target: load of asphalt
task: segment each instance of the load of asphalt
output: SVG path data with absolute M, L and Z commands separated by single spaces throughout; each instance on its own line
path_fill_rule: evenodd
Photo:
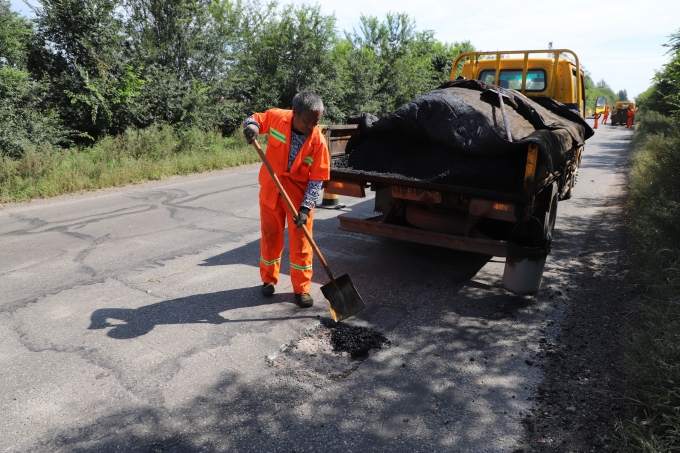
M 330 342 L 334 351 L 339 353 L 346 352 L 354 359 L 366 357 L 372 349 L 380 349 L 384 346 L 389 346 L 390 342 L 382 332 L 366 327 L 349 325 L 342 323 L 337 323 L 329 322 L 326 326 L 331 328 Z
M 348 118 L 348 123 L 359 125 L 361 141 L 346 150 L 347 155 L 333 161 L 333 168 L 344 172 L 506 192 L 521 193 L 528 145 L 536 145 L 539 149 L 536 181 L 547 181 L 548 177 L 563 168 L 573 156 L 574 150 L 593 134 L 592 129 L 578 114 L 562 104 L 551 102 L 540 104 L 513 90 L 504 89 L 473 80 L 457 80 L 443 85 L 403 105 L 393 112 L 380 118 L 367 113 Z M 500 91 L 507 106 L 505 114 L 501 114 L 498 96 Z M 513 139 L 508 139 L 503 119 L 507 119 Z
M 521 191 L 525 167 L 525 156 L 510 155 L 500 156 L 483 156 L 454 151 L 441 144 L 405 133 L 394 133 L 390 134 L 373 134 L 348 155 L 333 161 L 333 169 L 368 175 L 412 180 L 440 184 L 454 185 L 492 190 L 516 192 Z

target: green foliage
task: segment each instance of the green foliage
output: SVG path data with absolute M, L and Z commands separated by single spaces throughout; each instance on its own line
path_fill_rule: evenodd
M 122 20 L 117 11 L 119 5 L 116 0 L 42 0 L 42 7 L 36 10 L 37 33 L 39 42 L 30 62 L 30 66 L 35 78 L 47 77 L 52 87 L 49 93 L 48 103 L 58 109 L 60 115 L 68 125 L 93 138 L 125 129 L 129 123 L 129 107 L 142 82 L 138 77 L 138 71 L 126 64 L 122 52 L 125 39 L 122 29 Z
M 24 69 L 28 52 L 28 45 L 31 41 L 34 34 L 33 28 L 27 20 L 21 17 L 10 9 L 10 2 L 6 0 L 0 0 L 0 67 L 6 65 Z
M 381 115 L 448 80 L 452 61 L 461 51 L 475 50 L 469 42 L 448 44 L 437 41 L 431 31 L 417 31 L 415 21 L 406 14 L 389 13 L 384 20 L 363 16 L 359 32 L 338 34 L 335 16 L 322 14 L 320 6 L 264 4 L 254 0 L 41 0 L 32 23 L 9 11 L 7 0 L 0 0 L 1 23 L 0 65 L 25 66 L 31 76 L 24 82 L 40 88 L 41 103 L 32 102 L 28 110 L 51 121 L 58 117 L 78 144 L 93 143 L 110 135 L 122 134 L 128 127 L 145 128 L 155 125 L 171 125 L 178 130 L 219 128 L 226 135 L 237 129 L 247 115 L 274 107 L 290 108 L 294 94 L 302 90 L 317 91 L 325 102 L 324 122 L 343 122 L 348 115 L 365 112 Z M 21 155 L 20 140 L 14 136 L 12 155 Z M 4 100 L 13 109 L 20 104 Z
M 345 96 L 342 109 L 349 114 L 365 112 L 383 115 L 395 109 L 404 103 L 434 88 L 449 78 L 453 61 L 460 52 L 474 50 L 469 41 L 451 44 L 436 42 L 432 31 L 416 32 L 415 21 L 406 14 L 388 13 L 384 21 L 380 22 L 376 17 L 361 16 L 360 30 L 345 35 L 344 49 L 347 65 L 345 76 Z
M 636 131 L 631 178 L 630 212 L 634 213 L 632 226 L 636 239 L 637 281 L 643 288 L 642 294 L 632 305 L 630 337 L 626 360 L 628 397 L 634 402 L 636 417 L 632 422 L 622 423 L 620 427 L 624 451 L 664 452 L 680 450 L 680 333 L 680 221 L 680 181 L 676 178 L 680 167 L 680 121 L 653 111 L 642 111 L 636 117 Z
M 336 68 L 338 63 L 331 58 L 336 41 L 334 16 L 323 16 L 318 5 L 313 7 L 304 5 L 297 7 L 290 5 L 279 11 L 268 10 L 257 12 L 250 11 L 251 18 L 248 27 L 259 28 L 259 32 L 244 38 L 239 44 L 243 52 L 233 72 L 238 81 L 229 88 L 228 98 L 240 101 L 244 116 L 273 107 L 291 108 L 293 95 L 302 90 L 310 90 L 318 92 L 325 101 L 326 117 L 336 118 L 334 99 L 337 95 L 337 89 L 334 85 L 338 75 Z
M 625 89 L 621 89 L 617 94 L 619 100 L 624 101 L 629 100 L 628 97 L 627 91 Z
M 13 159 L 7 156 L 0 156 L 0 203 L 18 201 L 40 197 L 45 197 L 85 190 L 90 190 L 160 179 L 175 175 L 183 175 L 253 163 L 260 160 L 252 147 L 246 144 L 242 136 L 223 138 L 219 131 L 206 131 L 196 128 L 178 130 L 166 125 L 159 127 L 152 127 L 142 130 L 130 129 L 116 136 L 107 136 L 93 146 L 81 148 L 73 148 L 56 152 L 47 147 L 28 145 L 21 158 Z
M 21 157 L 27 148 L 38 146 L 53 150 L 59 145 L 68 143 L 70 134 L 62 125 L 56 113 L 46 108 L 43 104 L 43 99 L 47 94 L 48 86 L 41 81 L 32 81 L 27 71 L 5 66 L 0 68 L 0 154 L 9 157 Z
M 646 110 L 653 110 L 661 113 L 665 115 L 671 115 L 680 116 L 680 29 L 670 36 L 669 44 L 664 45 L 669 48 L 668 52 L 670 59 L 661 71 L 657 71 L 653 80 L 653 85 L 646 91 L 642 95 L 638 96 L 638 103 L 641 109 Z
M 594 111 L 596 102 L 599 96 L 605 96 L 607 100 L 607 104 L 613 108 L 614 104 L 619 100 L 619 96 L 613 92 L 613 91 L 603 79 L 596 83 L 595 84 L 589 74 L 586 74 L 584 82 L 586 98 L 586 108 Z

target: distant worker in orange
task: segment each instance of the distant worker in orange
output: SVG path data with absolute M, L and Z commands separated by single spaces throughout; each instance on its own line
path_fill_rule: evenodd
M 322 189 L 322 183 L 330 178 L 330 157 L 327 145 L 317 126 L 324 109 L 322 100 L 317 94 L 310 92 L 300 92 L 292 100 L 292 110 L 270 109 L 263 113 L 256 113 L 244 120 L 244 135 L 249 143 L 253 143 L 259 134 L 269 134 L 266 156 L 286 192 L 295 206 L 299 206 L 298 217 L 294 218 L 264 165 L 260 169 L 259 178 L 260 188 L 259 197 L 261 225 L 260 256 L 260 273 L 263 284 L 262 289 L 263 296 L 273 296 L 278 280 L 284 242 L 284 230 L 287 222 L 290 253 L 290 273 L 297 304 L 304 309 L 313 306 L 313 299 L 309 294 L 312 276 L 313 250 L 300 228 L 305 224 L 311 236 L 313 223 L 313 208 Z
M 633 108 L 629 108 L 627 113 L 628 117 L 626 128 L 632 128 L 635 114 L 635 112 Z
M 602 123 L 603 125 L 606 124 L 610 113 L 610 109 L 609 105 L 606 105 L 603 114 L 604 117 Z
M 593 114 L 594 120 L 594 124 L 593 129 L 598 129 L 598 121 L 601 115 L 600 113 L 596 112 Z

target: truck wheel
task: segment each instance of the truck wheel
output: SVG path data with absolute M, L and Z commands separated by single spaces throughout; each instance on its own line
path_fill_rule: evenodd
M 575 185 L 575 181 L 576 175 L 572 173 L 567 184 L 568 188 L 564 194 L 560 199 L 563 200 L 568 200 L 572 197 L 574 185 Z
M 544 238 L 549 241 L 552 241 L 556 222 L 557 211 L 558 201 L 558 195 L 559 194 L 555 193 L 552 198 L 548 212 L 546 214 L 544 224 Z
M 556 221 L 559 192 L 556 182 L 551 186 L 546 187 L 537 197 L 538 208 L 535 215 L 543 225 L 543 237 L 548 241 L 552 241 Z

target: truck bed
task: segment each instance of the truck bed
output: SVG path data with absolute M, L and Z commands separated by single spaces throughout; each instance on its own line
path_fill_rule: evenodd
M 448 83 L 406 104 L 391 114 L 379 119 L 365 113 L 357 118 L 358 130 L 349 130 L 352 125 L 333 126 L 335 134 L 329 133 L 333 157 L 332 174 L 340 178 L 358 178 L 364 181 L 400 180 L 404 184 L 419 188 L 433 183 L 441 190 L 474 194 L 486 192 L 499 199 L 525 195 L 526 185 L 524 181 L 528 145 L 534 144 L 539 150 L 534 179 L 533 195 L 559 177 L 573 164 L 576 152 L 592 131 L 582 118 L 565 106 L 553 101 L 535 102 L 514 91 L 490 86 L 478 81 L 467 80 Z M 506 109 L 512 140 L 507 138 L 498 102 L 498 93 L 490 89 L 499 90 L 508 99 Z M 333 145 L 333 135 L 346 137 Z

